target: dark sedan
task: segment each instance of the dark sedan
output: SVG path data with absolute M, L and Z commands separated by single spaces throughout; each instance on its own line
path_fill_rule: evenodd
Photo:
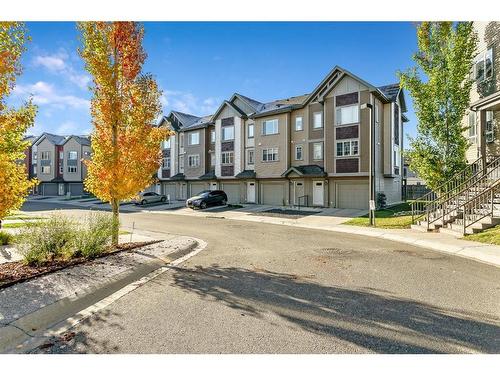
M 186 200 L 186 206 L 193 209 L 198 208 L 203 209 L 209 206 L 218 205 L 227 205 L 227 196 L 225 192 L 220 190 L 215 190 L 213 191 L 207 190 L 201 192 L 197 195 L 190 198 Z

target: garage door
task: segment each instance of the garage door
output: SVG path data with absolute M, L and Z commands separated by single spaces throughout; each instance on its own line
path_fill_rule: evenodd
M 240 203 L 241 198 L 240 197 L 240 184 L 229 184 L 225 183 L 222 185 L 222 189 L 226 194 L 228 198 L 228 203 Z
M 368 209 L 368 183 L 346 183 L 340 184 L 340 182 L 337 186 L 337 195 L 338 199 L 337 206 L 339 208 L 364 209 Z
M 206 185 L 203 183 L 192 183 L 191 186 L 191 196 L 193 196 L 198 195 L 201 191 L 206 190 L 207 190 Z
M 164 184 L 163 187 L 163 194 L 167 196 L 169 195 L 170 196 L 170 200 L 172 201 L 176 199 L 176 187 L 175 183 L 173 184 Z
M 280 206 L 284 205 L 284 184 L 262 184 L 262 202 L 263 204 Z

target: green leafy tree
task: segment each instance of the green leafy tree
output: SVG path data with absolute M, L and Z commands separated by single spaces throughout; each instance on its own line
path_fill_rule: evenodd
M 468 107 L 471 87 L 473 82 L 469 76 L 475 54 L 477 39 L 471 22 L 422 22 L 417 27 L 418 50 L 412 57 L 419 67 L 414 67 L 403 73 L 399 73 L 402 87 L 408 90 L 413 100 L 418 123 L 417 127 L 418 135 L 414 138 L 410 138 L 410 147 L 406 155 L 410 161 L 410 168 L 418 173 L 426 182 L 431 189 L 435 190 L 458 171 L 464 168 L 466 163 L 465 154 L 469 144 L 463 133 L 462 119 Z

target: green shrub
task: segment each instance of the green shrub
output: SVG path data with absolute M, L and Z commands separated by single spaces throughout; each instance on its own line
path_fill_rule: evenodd
M 0 246 L 4 245 L 8 245 L 8 244 L 12 243 L 13 239 L 13 236 L 10 234 L 6 232 L 1 232 L 0 230 Z
M 30 265 L 41 265 L 54 259 L 69 258 L 73 256 L 72 245 L 75 233 L 75 222 L 61 215 L 52 215 L 49 219 L 32 223 L 27 223 L 16 238 L 19 249 L 23 255 L 26 263 Z
M 77 230 L 74 240 L 75 256 L 82 256 L 86 258 L 94 258 L 102 253 L 110 243 L 113 229 L 113 217 L 111 214 L 103 213 L 91 213 L 86 218 L 84 226 Z

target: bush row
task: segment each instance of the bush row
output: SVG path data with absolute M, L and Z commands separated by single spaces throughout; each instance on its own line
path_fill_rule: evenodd
M 110 245 L 114 220 L 111 214 L 103 213 L 91 213 L 86 216 L 83 221 L 76 221 L 58 214 L 52 215 L 48 220 L 38 221 L 34 223 L 30 223 L 22 229 L 15 239 L 18 248 L 24 257 L 25 262 L 30 265 L 39 266 L 54 260 L 65 260 L 77 257 L 94 258 L 101 254 Z

